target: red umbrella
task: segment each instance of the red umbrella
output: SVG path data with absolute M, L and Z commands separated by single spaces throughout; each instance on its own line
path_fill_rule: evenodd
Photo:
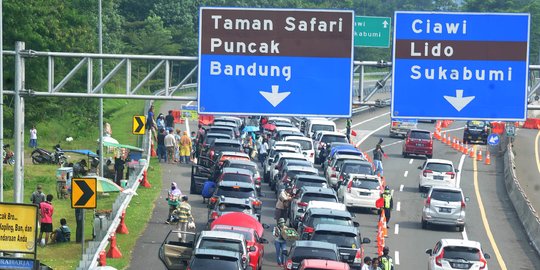
M 270 131 L 274 131 L 276 127 L 275 125 L 271 124 L 265 124 L 264 123 L 263 128 Z
M 251 216 L 247 214 L 240 212 L 232 212 L 223 215 L 212 222 L 210 229 L 217 225 L 223 225 L 243 227 L 250 228 L 254 229 L 260 237 L 262 237 L 264 230 L 263 226 L 258 220 Z

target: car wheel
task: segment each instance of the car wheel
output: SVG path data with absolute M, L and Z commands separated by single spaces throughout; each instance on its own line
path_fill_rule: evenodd
M 428 228 L 428 224 L 427 223 L 423 218 L 421 222 L 422 224 L 422 229 L 427 229 Z
M 459 232 L 463 232 L 464 230 L 464 225 L 460 225 L 462 226 L 457 226 L 457 228 Z
M 405 152 L 402 152 L 402 156 L 405 158 L 409 155 Z
M 423 188 L 419 183 L 418 188 L 419 192 L 421 192 L 422 194 L 423 190 Z

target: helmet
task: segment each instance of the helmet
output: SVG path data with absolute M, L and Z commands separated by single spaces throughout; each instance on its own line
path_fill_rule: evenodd
M 385 190 L 390 190 L 389 186 L 387 184 L 385 187 Z
M 387 246 L 386 245 L 383 249 L 383 253 L 388 253 L 389 251 L 389 247 Z
M 285 219 L 283 218 L 279 218 L 277 223 L 278 225 L 283 224 L 285 224 Z

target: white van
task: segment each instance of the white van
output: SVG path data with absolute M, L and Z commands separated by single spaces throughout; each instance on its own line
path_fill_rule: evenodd
M 334 122 L 326 119 L 308 119 L 306 122 L 305 126 L 304 133 L 307 137 L 312 138 L 313 134 L 318 131 L 335 131 L 337 130 L 336 125 Z
M 297 136 L 289 136 L 285 137 L 284 141 L 289 142 L 294 142 L 300 144 L 302 151 L 303 154 L 308 158 L 311 163 L 315 164 L 315 151 L 314 147 L 313 142 L 310 138 Z

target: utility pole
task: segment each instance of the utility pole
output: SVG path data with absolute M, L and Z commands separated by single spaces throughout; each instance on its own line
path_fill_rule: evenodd
M 15 68 L 14 93 L 15 91 L 14 100 L 14 153 L 15 157 L 14 174 L 14 199 L 16 203 L 23 203 L 24 183 L 23 179 L 24 177 L 24 171 L 23 173 L 24 165 L 24 127 L 24 100 L 21 96 L 21 91 L 24 90 L 24 79 L 25 75 L 24 64 L 24 58 L 21 54 L 25 49 L 25 42 L 16 42 L 15 49 Z
M 3 124 L 3 8 L 2 10 L 3 4 L 3 0 L 0 0 L 0 144 L 3 148 L 4 143 L 3 132 L 4 129 Z M 4 202 L 3 195 L 3 181 L 4 171 L 3 168 L 0 172 L 0 202 Z
M 99 98 L 99 171 L 100 171 L 99 175 L 103 177 L 104 173 L 103 144 L 104 123 L 103 122 L 103 98 Z M 102 42 L 103 44 L 102 33 L 102 0 L 99 0 L 99 11 L 98 9 L 99 17 L 99 54 L 103 54 Z M 103 79 L 103 60 L 101 57 L 99 62 L 100 74 L 100 83 Z M 103 88 L 101 88 L 99 93 L 103 93 Z

